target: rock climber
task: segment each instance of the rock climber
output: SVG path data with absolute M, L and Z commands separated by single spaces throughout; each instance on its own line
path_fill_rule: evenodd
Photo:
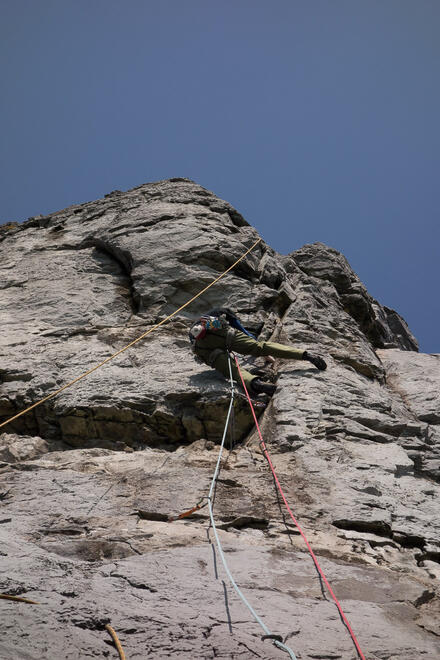
M 212 309 L 207 314 L 200 317 L 191 327 L 189 335 L 193 348 L 196 357 L 206 364 L 214 368 L 229 379 L 228 352 L 232 351 L 244 355 L 258 356 L 266 357 L 269 362 L 274 363 L 274 358 L 301 360 L 309 361 L 321 371 L 326 369 L 327 365 L 323 358 L 305 351 L 277 343 L 265 341 L 259 341 L 248 331 L 244 328 L 239 320 L 231 310 L 227 308 Z M 248 391 L 254 394 L 266 393 L 270 396 L 274 394 L 276 388 L 274 384 L 262 380 L 257 376 L 241 368 L 242 376 Z M 232 375 L 235 381 L 242 383 L 235 362 L 231 360 Z

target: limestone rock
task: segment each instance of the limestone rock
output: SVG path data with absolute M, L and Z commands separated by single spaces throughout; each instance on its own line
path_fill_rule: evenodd
M 425 354 L 410 354 L 395 350 L 379 351 L 378 354 L 386 369 L 388 386 L 399 394 L 415 417 L 422 421 L 436 425 L 440 425 L 440 354 L 429 355 Z
M 10 463 L 14 463 L 36 458 L 44 454 L 49 451 L 49 445 L 45 440 L 40 437 L 30 437 L 13 434 L 3 433 L 0 437 L 0 461 Z
M 335 250 L 321 243 L 307 245 L 291 254 L 297 265 L 307 274 L 332 283 L 337 291 L 340 301 L 346 312 L 350 314 L 375 347 L 390 348 L 394 346 L 406 350 L 418 350 L 418 344 L 403 318 L 395 311 L 387 307 L 382 307 L 377 301 L 373 299 L 357 276 L 352 270 L 344 256 Z
M 402 317 L 373 299 L 340 253 L 318 242 L 282 257 L 263 242 L 216 286 L 147 337 L 73 386 L 0 430 L 0 555 L 3 575 L 0 591 L 40 602 L 39 607 L 0 600 L 0 658 L 44 658 L 113 657 L 116 652 L 104 627 L 108 622 L 116 629 L 128 658 L 265 658 L 288 657 L 268 640 L 234 592 L 221 565 L 205 506 L 183 519 L 176 519 L 208 494 L 229 399 L 227 381 L 192 357 L 186 333 L 191 320 L 214 305 L 235 308 L 243 323 L 261 339 L 285 342 L 323 354 L 329 369 L 319 373 L 310 363 L 277 360 L 271 377 L 279 385 L 271 401 L 257 408 L 264 437 L 289 503 L 306 534 L 369 660 L 431 658 L 439 657 L 440 461 L 439 356 L 418 354 L 416 341 Z M 0 229 L 0 295 L 1 305 L 0 420 L 4 420 L 106 359 L 178 308 L 232 264 L 259 235 L 230 205 L 188 179 L 173 179 L 143 186 Z M 233 437 L 228 436 L 215 495 L 214 511 L 221 541 L 235 579 L 272 632 L 283 636 L 299 658 L 356 658 L 356 651 L 332 601 L 324 593 L 303 539 L 281 505 L 245 400 L 236 396 Z M 242 359 L 249 368 L 267 369 L 260 359 Z

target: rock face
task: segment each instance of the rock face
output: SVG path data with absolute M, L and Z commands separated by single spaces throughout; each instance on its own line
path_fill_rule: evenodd
M 105 625 L 109 622 L 117 631 L 128 658 L 287 658 L 267 639 L 231 587 L 220 561 L 205 507 L 180 521 L 167 519 L 193 507 L 209 490 L 229 399 L 226 380 L 193 359 L 187 337 L 189 321 L 213 306 L 229 305 L 258 339 L 285 342 L 323 354 L 329 366 L 321 373 L 306 362 L 276 361 L 275 372 L 278 388 L 268 406 L 258 409 L 263 433 L 283 488 L 369 660 L 410 660 L 440 657 L 440 612 L 437 586 L 440 575 L 440 524 L 437 504 L 440 493 L 440 356 L 418 354 L 416 341 L 401 316 L 374 300 L 340 253 L 318 242 L 283 257 L 261 242 L 254 251 L 208 292 L 146 338 L 80 382 L 1 429 L 0 442 L 0 592 L 30 598 L 39 606 L 0 600 L 0 658 L 117 658 Z M 1 422 L 94 366 L 174 311 L 233 263 L 257 239 L 257 232 L 228 204 L 188 179 L 173 179 L 139 187 L 0 230 L 1 308 L 0 418 Z M 282 636 L 300 658 L 357 658 L 357 653 L 333 603 L 322 587 L 303 541 L 280 504 L 245 401 L 236 398 L 234 434 L 228 441 L 216 490 L 214 510 L 223 547 L 235 579 L 271 631 Z M 265 368 L 259 360 L 241 360 L 249 367 Z

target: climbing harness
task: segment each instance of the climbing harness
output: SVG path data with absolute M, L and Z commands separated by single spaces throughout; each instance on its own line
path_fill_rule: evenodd
M 231 391 L 231 397 L 216 465 L 212 479 L 207 499 L 210 520 L 216 542 L 217 548 L 225 570 L 230 581 L 236 592 L 253 616 L 264 632 L 263 638 L 273 640 L 274 645 L 287 652 L 292 660 L 297 660 L 296 656 L 290 648 L 282 642 L 281 636 L 273 635 L 271 632 L 250 604 L 240 589 L 231 573 L 226 560 L 219 537 L 217 530 L 213 513 L 213 496 L 219 472 L 225 441 L 230 419 L 234 404 L 234 397 L 235 393 L 234 382 L 232 375 L 231 362 L 231 354 L 229 354 L 228 363 L 229 367 Z
M 225 354 L 225 349 L 221 348 L 214 348 L 209 354 L 206 359 L 206 362 L 209 366 L 214 367 L 214 365 L 219 356 Z M 225 342 L 226 350 L 230 352 L 235 336 L 235 332 L 232 328 L 228 328 L 226 337 Z
M 178 313 L 189 305 L 215 284 L 236 266 L 240 262 L 261 242 L 260 238 L 229 267 L 209 284 L 189 300 L 161 321 L 156 324 L 137 338 L 92 368 L 52 393 L 33 404 L 0 424 L 0 428 L 6 425 L 45 402 L 51 399 L 63 391 L 103 366 L 108 362 L 128 349 L 140 341 L 156 329 L 164 324 Z
M 289 514 L 292 520 L 304 541 L 313 560 L 316 568 L 320 576 L 325 584 L 337 607 L 343 622 L 347 628 L 361 660 L 366 660 L 362 651 L 355 635 L 343 611 L 341 606 L 328 581 L 302 529 L 293 514 L 290 508 L 277 476 L 272 462 L 269 455 L 261 433 L 260 427 L 253 408 L 250 399 L 240 368 L 237 358 L 234 356 L 235 361 L 251 410 L 260 440 L 260 446 L 271 470 L 275 482 Z

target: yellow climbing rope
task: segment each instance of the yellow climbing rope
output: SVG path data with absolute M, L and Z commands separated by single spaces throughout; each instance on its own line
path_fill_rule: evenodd
M 4 599 L 9 600 L 16 602 L 22 602 L 30 604 L 39 604 L 39 603 L 26 598 L 11 595 L 7 594 L 0 594 L 0 599 Z
M 172 313 L 134 340 L 103 361 L 54 392 L 43 398 L 0 424 L 1 428 L 38 406 L 59 394 L 59 393 L 68 388 L 98 369 L 117 356 L 125 351 L 129 348 L 134 345 L 156 329 L 165 323 L 190 304 L 222 278 L 230 271 L 241 261 L 262 241 L 260 237 L 245 253 L 220 275 L 198 293 Z
M 108 623 L 105 627 L 111 636 L 117 649 L 119 654 L 120 660 L 125 660 L 126 657 L 119 640 L 115 631 Z
M 112 638 L 116 648 L 119 654 L 120 660 L 126 660 L 126 656 L 116 633 L 112 626 L 108 624 L 104 627 L 108 631 Z M 28 599 L 11 595 L 5 594 L 0 594 L 0 599 L 5 599 L 10 600 L 16 602 L 22 602 L 30 604 L 39 604 L 39 603 Z

